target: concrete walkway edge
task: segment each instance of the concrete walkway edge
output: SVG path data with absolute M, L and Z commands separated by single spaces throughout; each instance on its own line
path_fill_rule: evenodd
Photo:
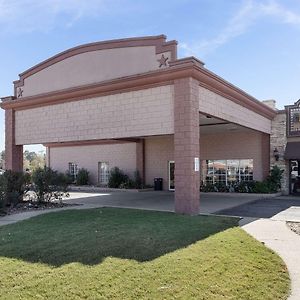
M 241 226 L 244 230 L 252 236 L 259 241 L 264 243 L 268 247 L 275 252 L 282 258 L 286 265 L 290 275 L 291 283 L 291 293 L 288 300 L 300 300 L 300 236 L 288 228 L 285 221 L 274 220 L 268 219 L 259 219 L 257 220 L 249 220 L 249 222 L 242 222 L 247 224 Z

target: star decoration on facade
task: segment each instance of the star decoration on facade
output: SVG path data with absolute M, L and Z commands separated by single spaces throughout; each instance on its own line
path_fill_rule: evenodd
M 17 97 L 19 98 L 23 96 L 23 89 L 19 88 L 18 91 Z
M 159 67 L 160 69 L 163 65 L 164 66 L 166 67 L 167 65 L 167 61 L 169 58 L 164 56 L 164 54 L 162 54 L 161 58 L 158 60 L 157 60 L 159 63 Z

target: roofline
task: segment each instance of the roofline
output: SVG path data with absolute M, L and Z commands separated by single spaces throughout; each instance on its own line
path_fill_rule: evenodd
M 121 48 L 129 47 L 148 46 L 156 46 L 156 55 L 167 51 L 171 51 L 171 56 L 170 61 L 173 61 L 177 59 L 177 40 L 166 41 L 167 37 L 163 35 L 127 38 L 110 40 L 91 43 L 80 45 L 69 49 L 59 53 L 49 58 L 34 66 L 19 74 L 19 80 L 13 81 L 15 89 L 24 85 L 24 79 L 46 68 L 67 58 L 80 54 L 94 51 Z

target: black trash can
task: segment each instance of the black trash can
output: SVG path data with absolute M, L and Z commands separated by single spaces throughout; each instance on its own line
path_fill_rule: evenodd
M 163 189 L 163 178 L 154 178 L 154 190 L 157 191 L 162 191 Z

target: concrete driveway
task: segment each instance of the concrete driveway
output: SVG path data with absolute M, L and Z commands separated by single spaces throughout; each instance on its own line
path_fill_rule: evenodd
M 278 197 L 265 199 L 260 199 L 233 207 L 217 211 L 216 213 L 224 215 L 231 215 L 244 217 L 259 218 L 264 218 L 281 221 L 289 221 L 300 222 L 300 197 L 290 196 L 282 196 Z
M 71 192 L 69 199 L 64 201 L 68 203 L 76 203 L 91 207 L 104 207 L 102 206 L 144 209 L 163 211 L 174 211 L 174 192 L 149 191 L 147 192 L 121 192 L 99 193 L 91 193 Z M 209 214 L 229 209 L 236 206 L 245 205 L 254 201 L 262 196 L 247 194 L 231 194 L 209 193 L 202 193 L 200 199 L 200 213 Z
M 206 214 L 213 214 L 253 218 L 253 219 L 266 218 L 274 220 L 291 221 L 300 222 L 300 197 L 290 196 L 285 196 L 266 198 L 261 198 L 264 196 L 252 194 L 201 193 L 200 200 L 200 209 L 199 213 Z M 120 192 L 98 193 L 74 192 L 70 193 L 71 197 L 64 202 L 83 204 L 88 207 L 92 208 L 105 206 L 112 207 L 117 207 L 143 209 L 162 211 L 174 211 L 174 192 L 149 191 L 147 192 Z

